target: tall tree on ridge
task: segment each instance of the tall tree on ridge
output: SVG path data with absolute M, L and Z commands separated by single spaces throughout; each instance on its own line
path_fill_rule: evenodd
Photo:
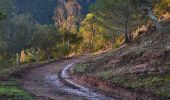
M 133 22 L 136 17 L 135 14 L 135 10 L 133 6 L 132 7 L 132 3 L 131 0 L 98 0 L 96 4 L 97 5 L 97 9 L 99 16 L 104 17 L 104 19 L 105 19 L 114 26 L 115 29 L 114 30 L 120 33 L 124 33 L 125 43 L 129 43 L 131 41 L 129 37 L 130 37 L 130 33 L 132 29 L 135 25 L 134 26 L 134 22 Z

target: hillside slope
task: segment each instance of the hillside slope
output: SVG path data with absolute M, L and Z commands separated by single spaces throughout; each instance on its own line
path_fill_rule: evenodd
M 103 90 L 108 92 L 118 93 L 113 89 L 109 89 L 110 85 L 106 84 L 102 86 L 101 87 L 98 81 L 103 80 L 108 83 L 114 85 L 112 84 L 117 84 L 118 86 L 122 86 L 129 89 L 133 91 L 139 91 L 145 94 L 151 94 L 155 96 L 157 96 L 161 98 L 166 99 L 170 98 L 170 34 L 170 20 L 165 20 L 161 22 L 162 26 L 163 26 L 162 33 L 160 33 L 153 28 L 151 28 L 144 34 L 137 36 L 131 44 L 125 45 L 124 45 L 115 51 L 111 51 L 103 54 L 95 55 L 88 61 L 77 65 L 74 69 L 74 75 L 78 75 L 79 79 L 79 80 L 84 81 L 85 84 L 90 84 L 95 87 L 99 87 Z M 89 81 L 90 77 L 95 77 L 93 81 Z M 95 79 L 100 79 L 96 82 L 95 84 Z M 118 95 L 122 95 L 122 93 L 120 94 L 116 94 Z

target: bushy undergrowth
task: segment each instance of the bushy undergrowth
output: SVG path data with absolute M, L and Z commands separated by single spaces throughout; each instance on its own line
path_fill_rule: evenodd
M 75 66 L 74 69 L 75 72 L 81 74 L 81 73 L 85 73 L 87 70 L 87 66 L 83 64 L 79 64 Z

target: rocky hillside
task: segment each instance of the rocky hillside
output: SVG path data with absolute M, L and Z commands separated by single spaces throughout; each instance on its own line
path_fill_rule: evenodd
M 95 0 L 58 0 L 58 6 L 55 11 L 55 16 L 54 18 L 56 26 L 58 26 L 60 28 L 65 28 L 69 30 L 73 29 L 74 28 L 79 25 L 81 20 L 86 13 L 87 15 L 88 9 L 88 8 L 91 4 L 95 2 Z

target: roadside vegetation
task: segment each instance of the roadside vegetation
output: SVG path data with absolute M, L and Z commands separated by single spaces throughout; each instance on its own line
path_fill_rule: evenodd
M 20 87 L 18 85 L 17 81 L 14 79 L 9 79 L 9 81 L 1 81 L 0 86 L 0 95 L 1 99 L 5 100 L 7 99 L 10 100 L 8 99 L 13 100 L 34 100 L 34 98 L 27 92 Z

